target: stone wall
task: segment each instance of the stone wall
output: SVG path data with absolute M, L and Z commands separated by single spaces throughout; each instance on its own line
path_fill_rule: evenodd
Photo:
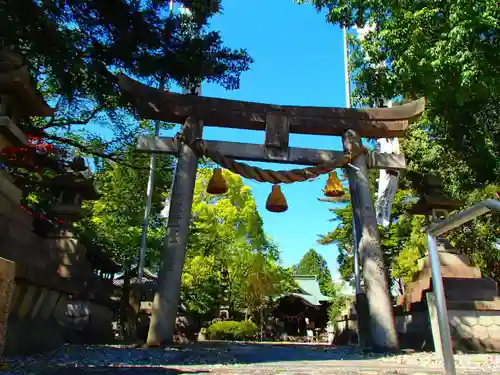
M 452 329 L 452 336 L 456 342 L 455 346 L 460 348 L 463 351 L 500 352 L 500 311 L 482 311 L 460 310 L 448 310 L 450 325 Z
M 59 346 L 67 342 L 74 343 L 109 343 L 112 339 L 111 324 L 113 316 L 112 311 L 106 307 L 91 301 L 85 301 L 73 300 L 70 294 L 32 284 L 26 281 L 18 280 L 12 298 L 6 338 L 5 355 L 26 355 L 42 352 Z M 75 305 L 85 304 L 87 315 L 87 320 L 75 317 L 74 308 Z
M 500 304 L 496 301 L 487 301 L 465 302 L 448 301 L 448 314 L 454 350 L 458 352 L 484 353 L 489 352 L 500 352 Z M 401 348 L 407 349 L 436 351 L 440 354 L 440 343 L 437 318 L 434 304 L 424 302 L 413 304 L 411 311 L 404 311 L 400 308 L 395 309 L 396 330 L 398 334 Z M 357 332 L 356 315 L 340 317 L 337 322 L 337 328 L 335 340 L 337 344 L 347 344 L 350 337 Z M 427 299 L 433 299 L 433 293 L 426 293 Z
M 13 262 L 9 269 L 15 271 L 15 283 L 8 284 L 11 272 L 0 266 L 0 339 L 3 339 L 5 323 L 2 313 L 8 305 L 8 287 L 13 288 L 5 337 L 4 355 L 34 354 L 52 349 L 66 342 L 104 343 L 110 341 L 112 337 L 111 327 L 112 311 L 107 306 L 113 286 L 111 280 L 107 283 L 94 274 L 91 265 L 86 257 L 86 250 L 74 237 L 60 234 L 45 239 L 32 232 L 33 218 L 20 205 L 21 193 L 5 170 L 0 170 L 0 256 Z M 86 299 L 90 313 L 90 321 L 81 330 L 70 317 L 71 300 L 82 298 Z
M 500 352 L 500 304 L 498 300 L 482 301 L 457 301 L 447 300 L 447 309 L 454 350 L 458 352 L 472 352 L 476 353 L 493 352 Z M 440 354 L 441 347 L 434 293 L 428 292 L 424 301 L 412 304 L 410 311 L 405 311 L 398 307 L 395 311 L 396 328 L 400 339 L 401 347 L 419 350 L 434 350 Z
M 455 350 L 465 352 L 500 352 L 500 304 L 496 301 L 477 301 L 475 302 L 448 302 L 448 315 L 453 344 Z M 440 352 L 440 340 L 436 307 L 434 293 L 428 293 L 427 297 L 429 309 L 430 324 L 437 352 Z
M 0 258 L 0 357 L 3 353 L 7 328 L 7 325 L 11 302 L 13 291 L 14 293 L 15 281 L 15 264 L 12 262 L 2 258 Z

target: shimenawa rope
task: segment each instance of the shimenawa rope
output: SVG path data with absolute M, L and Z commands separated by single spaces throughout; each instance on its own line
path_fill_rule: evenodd
M 176 138 L 179 145 L 182 142 L 189 146 L 196 154 L 199 157 L 205 156 L 220 166 L 244 177 L 260 182 L 266 182 L 274 184 L 278 184 L 282 183 L 287 184 L 309 180 L 316 178 L 321 175 L 326 174 L 339 167 L 337 162 L 327 162 L 310 167 L 301 169 L 283 170 L 275 171 L 252 166 L 245 163 L 235 161 L 234 159 L 227 157 L 215 150 L 208 148 L 201 138 L 197 138 L 189 142 L 183 133 L 177 133 Z M 354 154 L 350 149 L 344 154 L 344 158 L 342 162 L 342 167 L 346 166 L 356 157 L 367 151 L 364 147 L 361 147 L 358 152 Z

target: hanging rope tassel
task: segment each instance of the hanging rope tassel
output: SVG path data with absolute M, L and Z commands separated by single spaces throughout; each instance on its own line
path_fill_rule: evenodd
M 215 169 L 206 189 L 207 193 L 217 195 L 226 193 L 228 190 L 228 186 L 226 181 L 222 173 L 222 169 L 218 168 Z
M 271 212 L 279 213 L 284 212 L 288 209 L 288 207 L 285 196 L 283 194 L 279 185 L 274 185 L 270 194 L 266 202 L 266 209 Z

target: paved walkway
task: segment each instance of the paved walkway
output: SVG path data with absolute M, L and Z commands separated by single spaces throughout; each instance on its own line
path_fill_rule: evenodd
M 234 374 L 251 374 L 268 375 L 287 374 L 304 375 L 308 374 L 323 375 L 329 374 L 354 375 L 396 374 L 403 375 L 443 374 L 440 361 L 431 353 L 423 353 L 381 357 L 374 354 L 366 354 L 354 348 L 332 348 L 303 345 L 235 344 L 199 344 L 178 348 L 173 348 L 150 350 L 108 346 L 90 347 L 66 346 L 46 356 L 36 357 L 12 358 L 0 366 L 0 375 L 100 375 L 130 374 L 143 375 L 199 374 L 229 375 Z M 458 374 L 500 374 L 500 355 L 457 355 L 456 359 Z

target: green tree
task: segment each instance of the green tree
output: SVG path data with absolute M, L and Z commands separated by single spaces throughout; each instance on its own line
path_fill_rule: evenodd
M 212 172 L 209 168 L 200 168 L 198 174 L 195 189 L 190 232 L 183 278 L 182 293 L 185 303 L 194 311 L 205 317 L 213 316 L 221 304 L 220 295 L 225 292 L 220 287 L 223 270 L 227 271 L 229 279 L 228 294 L 230 307 L 233 312 L 248 309 L 253 312 L 263 307 L 270 296 L 283 292 L 289 285 L 289 274 L 279 266 L 279 251 L 263 231 L 261 218 L 257 211 L 256 205 L 250 188 L 244 184 L 240 176 L 228 171 L 222 171 L 229 187 L 227 193 L 220 195 L 210 195 L 205 191 Z
M 184 266 L 182 277 L 182 284 L 181 297 L 189 312 L 197 314 L 204 320 L 209 320 L 217 314 L 217 310 L 220 302 L 219 297 L 221 293 L 221 271 L 217 264 L 217 258 L 213 255 L 196 255 L 187 257 Z
M 131 264 L 138 255 L 144 210 L 144 196 L 148 181 L 148 174 L 144 171 L 149 164 L 149 155 L 136 153 L 133 140 L 122 155 L 124 161 L 142 169 L 135 169 L 122 164 L 107 160 L 98 165 L 92 175 L 95 187 L 101 196 L 99 200 L 84 202 L 84 217 L 78 224 L 81 239 L 86 243 L 101 247 L 119 264 Z M 165 197 L 167 196 L 172 176 L 172 157 L 158 154 L 155 179 L 156 186 L 152 201 L 150 225 L 148 229 L 148 239 L 146 257 L 146 265 L 154 269 L 158 267 L 159 256 L 165 234 L 165 220 L 159 217 Z
M 322 293 L 330 298 L 328 312 L 330 321 L 334 321 L 344 310 L 348 303 L 348 298 L 343 291 L 343 285 L 340 283 L 334 283 L 329 269 L 325 259 L 316 251 L 314 249 L 310 249 L 304 255 L 299 263 L 295 268 L 295 273 L 298 275 L 311 275 L 316 276 Z
M 220 195 L 207 194 L 206 189 L 212 173 L 212 168 L 200 168 L 198 172 L 194 195 L 192 212 L 193 218 L 190 228 L 190 239 L 188 247 L 188 253 L 203 251 L 221 255 L 220 259 L 228 255 L 227 250 L 232 249 L 231 253 L 235 252 L 240 248 L 249 248 L 271 253 L 275 257 L 276 249 L 270 244 L 262 228 L 262 220 L 257 211 L 255 202 L 250 188 L 244 184 L 240 176 L 225 170 L 222 172 L 229 188 L 227 193 Z
M 217 315 L 221 300 L 221 281 L 224 268 L 229 272 L 229 292 L 231 308 L 235 311 L 247 309 L 254 311 L 261 308 L 271 296 L 282 293 L 289 285 L 289 275 L 279 264 L 279 252 L 275 245 L 266 237 L 262 227 L 262 220 L 259 215 L 251 191 L 239 176 L 227 171 L 223 171 L 230 190 L 225 194 L 217 196 L 206 193 L 206 187 L 213 171 L 203 167 L 198 170 L 187 253 L 182 279 L 182 300 L 189 310 L 208 320 Z M 85 202 L 83 219 L 78 223 L 80 238 L 85 243 L 99 246 L 106 251 L 120 264 L 135 262 L 139 248 L 144 208 L 144 193 L 147 183 L 147 174 L 124 164 L 106 160 L 97 166 L 92 175 L 97 189 L 101 195 L 99 201 Z M 158 215 L 162 209 L 165 198 L 169 195 L 172 173 L 172 158 L 164 155 L 158 155 L 156 174 L 156 187 L 153 195 L 150 225 L 148 235 L 146 265 L 157 271 L 164 240 L 166 221 Z M 132 141 L 123 155 L 123 160 L 138 167 L 147 166 L 149 162 L 149 155 L 135 152 Z
M 486 0 L 464 3 L 458 0 L 437 1 L 433 0 L 396 2 L 383 0 L 346 0 L 319 0 L 303 1 L 316 5 L 318 10 L 327 10 L 327 22 L 350 27 L 354 25 L 363 26 L 368 22 L 377 26 L 362 43 L 351 38 L 352 57 L 350 62 L 355 86 L 354 95 L 357 103 L 373 105 L 381 99 L 401 97 L 407 99 L 426 96 L 428 103 L 426 130 L 433 140 L 455 152 L 459 159 L 471 169 L 466 184 L 499 182 L 500 161 L 499 146 L 500 128 L 498 124 L 500 82 L 497 69 L 500 62 L 499 51 L 500 9 L 496 1 Z M 370 57 L 369 62 L 365 57 L 366 52 Z
M 251 313 L 261 310 L 268 304 L 270 297 L 281 294 L 279 279 L 280 276 L 279 267 L 273 260 L 267 258 L 263 253 L 257 252 L 243 251 L 235 256 L 230 268 L 231 287 L 230 290 L 233 296 L 233 304 L 241 311 L 246 310 Z
M 348 306 L 354 302 L 355 302 L 352 297 L 345 295 L 341 288 L 343 286 L 340 284 L 334 284 L 334 293 L 330 300 L 330 304 L 328 310 L 328 317 L 331 322 L 335 322 L 337 318 L 339 318 L 345 311 Z

